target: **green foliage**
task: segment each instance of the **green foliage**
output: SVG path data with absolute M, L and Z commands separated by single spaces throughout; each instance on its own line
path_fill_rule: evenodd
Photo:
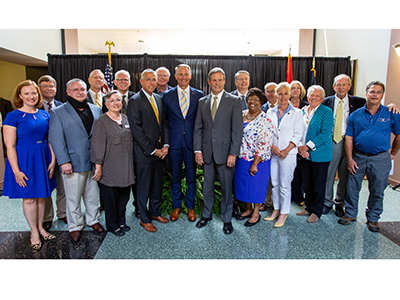
M 170 172 L 165 167 L 164 171 L 163 182 L 163 188 L 161 208 L 161 212 L 164 216 L 172 213 L 172 199 L 171 190 L 172 176 Z M 203 193 L 204 173 L 202 167 L 197 166 L 196 173 L 196 188 L 195 205 L 194 210 L 197 216 L 201 216 L 203 207 Z M 221 211 L 221 187 L 219 181 L 217 177 L 215 184 L 215 197 L 213 209 L 213 213 L 219 215 Z M 187 208 L 185 203 L 187 187 L 184 166 L 182 169 L 182 200 L 181 213 L 187 214 Z

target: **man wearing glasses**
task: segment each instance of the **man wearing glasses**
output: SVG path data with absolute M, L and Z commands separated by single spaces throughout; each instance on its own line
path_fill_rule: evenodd
M 124 70 L 119 70 L 119 71 L 115 73 L 114 78 L 115 76 L 114 83 L 116 87 L 121 96 L 122 104 L 121 112 L 126 115 L 126 110 L 128 102 L 135 93 L 135 92 L 130 91 L 129 88 L 131 85 L 130 75 L 128 71 Z

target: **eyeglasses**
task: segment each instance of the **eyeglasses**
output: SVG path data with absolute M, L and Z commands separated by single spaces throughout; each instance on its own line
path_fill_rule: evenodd
M 53 85 L 41 85 L 39 86 L 43 89 L 51 88 L 55 88 L 55 86 Z
M 77 89 L 69 90 L 70 91 L 75 93 L 78 92 L 86 92 L 86 89 L 84 88 L 79 88 L 81 89 L 75 88 Z
M 149 81 L 154 82 L 158 81 L 157 80 L 156 78 L 147 78 L 142 80 L 146 81 L 149 82 Z
M 116 81 L 128 82 L 131 80 L 129 79 L 116 79 Z

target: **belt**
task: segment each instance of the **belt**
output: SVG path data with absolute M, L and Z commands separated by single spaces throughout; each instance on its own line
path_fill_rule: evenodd
M 354 148 L 353 151 L 354 153 L 358 153 L 366 156 L 376 156 L 383 153 L 387 152 L 388 151 L 383 151 L 375 154 L 365 153 L 361 151 L 358 151 L 360 150 Z

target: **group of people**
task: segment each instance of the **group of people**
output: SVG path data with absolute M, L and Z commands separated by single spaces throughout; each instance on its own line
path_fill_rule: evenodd
M 51 197 L 52 190 L 57 186 L 57 217 L 67 223 L 71 241 L 79 241 L 85 222 L 97 232 L 105 231 L 99 221 L 100 207 L 104 207 L 107 230 L 120 237 L 131 228 L 126 224 L 125 211 L 132 191 L 134 200 L 135 213 L 145 231 L 156 232 L 157 228 L 152 222 L 166 223 L 179 220 L 183 196 L 181 184 L 184 166 L 187 188 L 185 199 L 188 220 L 192 222 L 198 220 L 194 210 L 196 190 L 196 164 L 203 166 L 204 174 L 202 217 L 196 223 L 197 228 L 205 227 L 212 219 L 215 181 L 218 175 L 221 188 L 221 218 L 225 235 L 233 232 L 232 217 L 245 221 L 244 226 L 253 226 L 261 220 L 260 212 L 271 206 L 273 212 L 263 220 L 273 221 L 276 228 L 284 226 L 293 201 L 306 207 L 295 214 L 307 217 L 307 223 L 315 223 L 334 206 L 340 224 L 347 225 L 356 220 L 358 209 L 358 196 L 363 178 L 368 175 L 370 193 L 367 210 L 368 228 L 372 231 L 379 231 L 378 219 L 382 212 L 383 192 L 387 184 L 392 159 L 400 148 L 400 117 L 381 104 L 385 89 L 384 83 L 372 81 L 366 88 L 366 99 L 348 95 L 351 85 L 350 77 L 342 73 L 335 78 L 333 84 L 335 95 L 326 98 L 322 86 L 314 85 L 306 90 L 300 81 L 265 84 L 264 91 L 250 87 L 250 74 L 242 69 L 235 74 L 236 90 L 230 93 L 225 90 L 226 75 L 222 68 L 213 68 L 207 75 L 211 93 L 207 95 L 189 85 L 192 75 L 190 65 L 180 64 L 175 69 L 176 87 L 169 86 L 170 71 L 164 67 L 144 70 L 140 77 L 141 91 L 134 93 L 128 90 L 131 84 L 129 71 L 121 70 L 115 73 L 115 89 L 103 95 L 104 74 L 98 69 L 91 72 L 88 79 L 90 90 L 82 79 L 75 78 L 67 82 L 67 103 L 62 103 L 54 99 L 57 87 L 56 81 L 49 75 L 42 76 L 37 84 L 30 80 L 22 81 L 14 91 L 13 100 L 16 110 L 6 116 L 3 128 L 8 157 L 6 165 L 3 195 L 13 198 L 23 198 L 23 210 L 31 230 L 31 249 L 40 250 L 43 240 L 55 239 L 49 232 L 54 215 Z M 168 156 L 171 175 L 172 212 L 168 218 L 161 215 L 162 185 L 164 162 Z M 237 201 L 245 202 L 246 209 L 241 212 L 237 211 Z M 338 172 L 338 186 L 335 197 L 332 189 Z M 85 218 L 81 210 L 81 198 L 85 202 Z M 391 144 L 391 132 L 396 136 Z

